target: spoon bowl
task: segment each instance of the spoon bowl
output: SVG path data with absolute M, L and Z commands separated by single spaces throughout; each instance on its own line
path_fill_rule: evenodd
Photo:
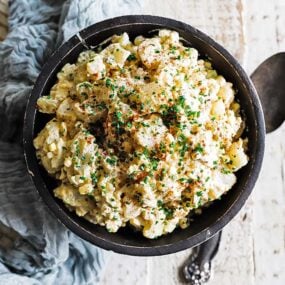
M 266 132 L 269 133 L 273 131 L 279 127 L 283 122 L 285 118 L 285 80 L 284 76 L 285 68 L 285 51 L 274 55 L 265 60 L 261 65 L 259 65 L 253 73 L 251 77 L 252 80 L 256 89 L 262 105 L 266 124 Z

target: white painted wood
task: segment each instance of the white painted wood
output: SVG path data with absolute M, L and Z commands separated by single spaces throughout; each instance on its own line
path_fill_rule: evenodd
M 214 261 L 214 276 L 208 285 L 285 285 L 285 159 L 285 124 L 266 138 L 266 149 L 263 167 L 258 181 L 253 193 L 243 209 L 237 216 L 223 231 L 223 235 L 219 252 Z M 227 48 L 244 66 L 246 70 L 250 73 L 266 58 L 279 51 L 285 51 L 285 0 L 279 0 L 160 0 L 146 0 L 143 9 L 145 14 L 151 14 L 165 16 L 186 22 L 205 32 Z M 109 259 L 101 285 L 180 285 L 184 284 L 179 278 L 178 269 L 182 266 L 192 250 L 187 250 L 182 252 L 162 257 L 136 257 L 126 256 L 109 252 Z M 0 0 L 0 19 L 1 26 L 6 26 L 8 9 L 6 0 Z M 1 28 L 0 37 L 6 34 L 5 28 Z
M 266 58 L 280 51 L 285 51 L 285 0 L 279 0 L 267 1 L 265 0 L 252 0 L 246 1 L 245 24 L 245 32 L 247 41 L 246 50 L 246 62 L 245 67 L 249 73 L 250 73 Z
M 285 163 L 285 124 L 283 126 L 271 134 L 267 135 L 266 142 L 266 147 L 263 167 L 258 181 L 252 196 L 254 202 L 252 232 L 254 265 L 255 271 L 255 284 L 260 285 L 285 285 L 285 187 L 284 175 Z M 285 1 L 281 0 L 269 1 L 264 1 L 252 0 L 247 2 L 246 27 L 247 48 L 246 63 L 246 68 L 250 73 L 266 58 L 280 51 L 285 51 Z
M 129 256 L 108 252 L 108 257 L 109 261 L 107 263 L 107 267 L 104 275 L 102 280 L 100 284 L 113 285 L 119 284 L 134 285 L 132 284 L 141 285 L 147 285 L 148 270 L 147 257 L 135 257 Z

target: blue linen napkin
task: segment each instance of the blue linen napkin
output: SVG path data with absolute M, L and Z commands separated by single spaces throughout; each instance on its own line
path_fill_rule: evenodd
M 107 18 L 127 14 L 141 14 L 142 0 L 12 0 L 9 4 L 9 33 L 5 41 L 0 44 L 0 191 L 0 285 L 76 284 L 98 284 L 104 263 L 104 251 L 94 246 L 74 235 L 55 219 L 41 200 L 27 172 L 23 156 L 23 151 L 21 143 L 23 118 L 26 102 L 35 81 L 44 63 L 55 48 L 84 27 Z

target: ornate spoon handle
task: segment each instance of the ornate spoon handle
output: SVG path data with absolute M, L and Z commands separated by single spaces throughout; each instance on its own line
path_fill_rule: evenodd
M 211 274 L 211 262 L 218 250 L 220 242 L 222 230 L 220 232 L 205 242 L 193 248 L 193 250 L 186 265 L 184 266 L 183 271 L 184 278 L 192 285 L 202 285 L 209 281 Z

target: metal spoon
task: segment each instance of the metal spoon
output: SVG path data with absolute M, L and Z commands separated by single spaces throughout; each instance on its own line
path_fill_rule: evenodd
M 251 77 L 261 101 L 265 118 L 266 128 L 266 132 L 269 133 L 275 130 L 282 124 L 285 119 L 285 80 L 284 76 L 285 70 L 285 51 L 274 55 L 270 57 L 261 64 L 253 73 Z
M 285 70 L 285 51 L 274 55 L 265 60 L 262 64 L 260 64 L 251 76 L 251 78 L 254 84 L 262 104 L 266 125 L 266 132 L 269 133 L 275 130 L 282 124 L 285 119 L 285 80 L 284 76 Z M 211 274 L 211 263 L 219 248 L 222 230 L 220 232 L 210 239 L 200 245 L 194 247 L 191 254 L 184 267 L 182 272 L 184 279 L 192 285 L 202 285 L 209 281 Z

